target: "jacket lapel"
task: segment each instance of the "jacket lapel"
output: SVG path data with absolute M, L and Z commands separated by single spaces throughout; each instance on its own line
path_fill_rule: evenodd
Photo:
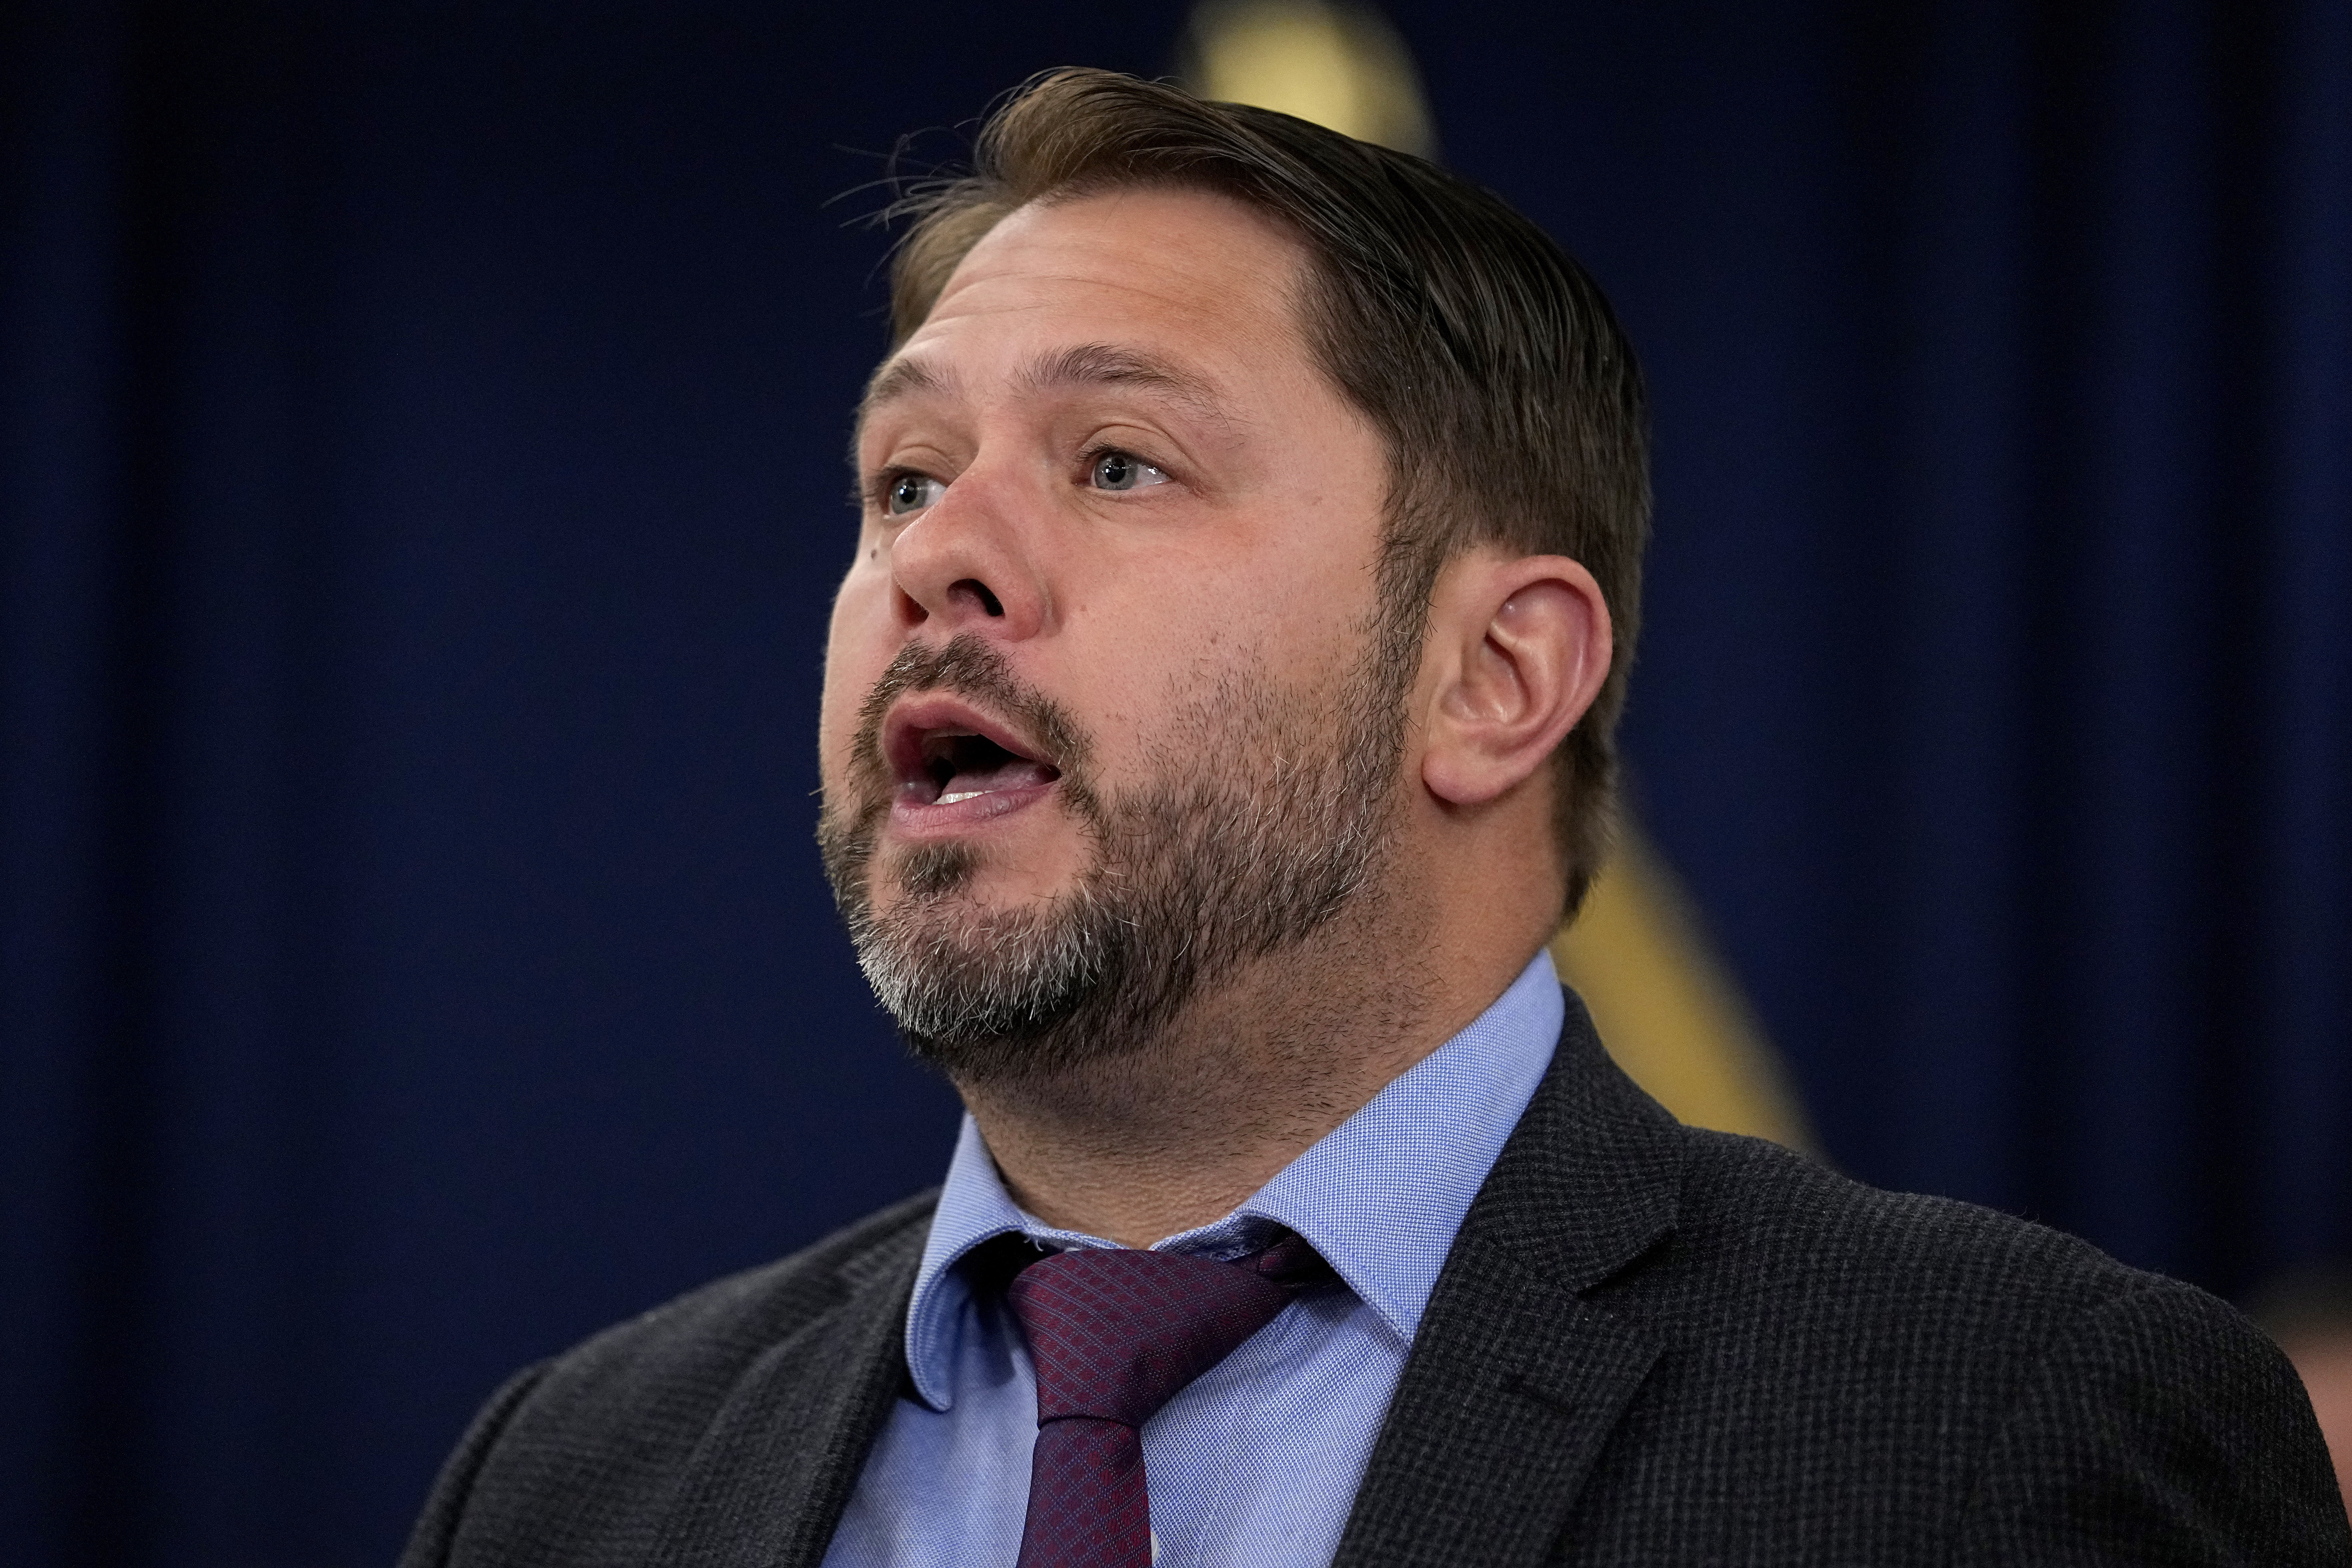
M 844 1298 L 830 1310 L 754 1361 L 726 1400 L 689 1461 L 653 1561 L 666 1568 L 815 1568 L 822 1561 L 867 1455 L 906 1377 L 903 1341 L 908 1298 L 927 1227 L 917 1226 L 843 1268 Z
M 1539 1562 L 1552 1547 L 1604 1443 L 1664 1346 L 1653 1334 L 1582 1299 L 1583 1293 L 1633 1264 L 1671 1231 L 1679 1194 L 1681 1153 L 1677 1125 L 1613 1066 L 1574 994 L 1552 1066 L 1470 1210 L 1437 1283 L 1359 1493 L 1334 1568 L 1422 1564 L 1452 1568 L 1517 1568 Z

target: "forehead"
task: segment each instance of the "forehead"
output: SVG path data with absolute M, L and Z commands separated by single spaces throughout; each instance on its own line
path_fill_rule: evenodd
M 1302 245 L 1276 221 L 1227 196 L 1181 189 L 1142 189 L 1032 204 L 1011 213 L 976 244 L 951 275 L 924 321 L 877 373 L 868 399 L 969 374 L 985 374 L 994 360 L 1065 342 L 1114 342 L 1192 364 L 1211 382 L 1313 374 L 1296 304 L 1307 261 Z

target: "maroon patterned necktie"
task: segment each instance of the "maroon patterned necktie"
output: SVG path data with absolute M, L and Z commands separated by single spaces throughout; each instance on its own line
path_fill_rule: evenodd
M 1026 1332 L 1035 1370 L 1039 1415 L 1027 1510 L 1017 1568 L 1149 1568 L 1152 1556 L 1148 1499 L 1139 1429 L 1153 1413 L 1276 1316 L 1297 1289 L 1328 1277 L 1328 1268 L 1303 1239 L 1289 1235 L 1261 1253 L 1232 1263 L 1180 1254 L 1123 1249 L 1090 1249 L 1060 1253 L 1029 1266 L 1008 1288 L 1008 1302 Z

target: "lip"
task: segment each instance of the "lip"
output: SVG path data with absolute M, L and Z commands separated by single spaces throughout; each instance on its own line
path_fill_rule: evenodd
M 892 779 L 891 826 L 897 836 L 918 839 L 953 836 L 1018 813 L 1048 796 L 1059 782 L 1059 769 L 1047 780 L 990 790 L 944 803 L 921 797 L 928 782 L 923 749 L 927 740 L 942 732 L 977 735 L 1020 759 L 1053 769 L 1040 747 L 1006 721 L 950 695 L 925 694 L 902 699 L 887 715 L 881 737 L 881 753 Z

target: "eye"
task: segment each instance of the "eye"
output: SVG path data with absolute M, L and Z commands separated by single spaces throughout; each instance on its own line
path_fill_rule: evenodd
M 884 509 L 888 515 L 898 516 L 921 510 L 937 502 L 946 488 L 940 481 L 919 473 L 901 472 L 887 479 L 884 495 Z
M 1127 491 L 1168 482 L 1168 476 L 1160 468 L 1123 451 L 1113 449 L 1099 453 L 1092 460 L 1089 480 L 1096 489 L 1111 491 Z

